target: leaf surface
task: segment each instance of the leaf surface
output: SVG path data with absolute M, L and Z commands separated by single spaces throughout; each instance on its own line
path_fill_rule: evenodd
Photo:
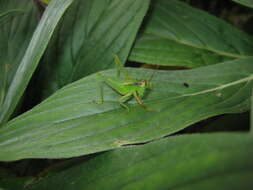
M 177 71 L 157 71 L 152 80 L 153 88 L 145 93 L 144 104 L 155 111 L 148 111 L 136 103 L 137 102 L 133 99 L 128 102 L 129 112 L 119 104 L 118 100 L 120 95 L 103 82 L 100 77 L 96 74 L 86 77 L 63 88 L 30 111 L 7 123 L 0 131 L 0 160 L 15 160 L 25 158 L 61 158 L 70 157 L 88 154 L 116 148 L 126 144 L 141 143 L 157 139 L 176 132 L 194 123 L 212 116 L 227 113 L 238 113 L 249 110 L 252 86 L 253 74 L 253 70 L 252 59 L 242 59 L 211 66 L 191 70 Z M 127 69 L 130 75 L 138 80 L 150 78 L 154 71 L 146 69 Z M 106 77 L 114 77 L 117 71 L 113 70 L 109 70 L 101 73 Z M 101 100 L 100 87 L 103 84 L 104 103 L 100 104 L 94 103 Z
M 220 190 L 229 189 L 251 189 L 253 186 L 252 176 L 253 164 L 252 160 L 253 156 L 253 149 L 252 151 L 253 139 L 249 134 L 232 134 L 224 133 L 222 134 L 216 134 L 186 135 L 170 137 L 162 140 L 144 145 L 133 146 L 103 153 L 87 161 L 61 172 L 57 174 L 49 175 L 43 179 L 29 186 L 29 188 L 39 190 L 54 189 L 58 188 L 63 189 L 93 189 L 183 189 L 216 189 Z
M 18 177 L 20 178 L 15 177 L 11 177 L 9 178 L 1 178 L 0 181 L 0 189 L 3 190 L 24 190 L 27 184 L 29 185 L 29 181 L 31 181 L 31 178 L 25 177 Z
M 36 10 L 31 0 L 22 0 L 24 1 L 16 0 L 1 0 L 0 3 L 0 65 L 0 124 L 4 113 L 6 111 L 3 104 L 8 99 L 6 96 L 12 82 L 16 74 L 21 60 L 23 56 L 31 38 L 37 24 L 37 19 Z
M 185 3 L 174 0 L 167 1 L 165 0 L 153 1 L 149 14 L 145 21 L 145 25 L 142 32 L 136 42 L 130 56 L 130 60 L 143 63 L 163 65 L 174 66 L 197 67 L 221 62 L 225 60 L 239 58 L 245 58 L 253 55 L 253 41 L 251 37 L 235 28 L 224 21 L 205 12 L 192 7 Z
M 225 56 L 222 56 L 214 52 L 199 48 L 195 48 L 191 46 L 187 45 L 183 45 L 175 41 L 161 37 L 151 34 L 142 34 L 137 40 L 131 53 L 129 59 L 131 61 L 164 66 L 180 66 L 190 68 L 194 68 L 218 63 L 222 62 L 226 60 L 230 60 L 233 58 Z
M 248 7 L 253 8 L 253 0 L 231 0 L 233 1 L 241 4 Z
M 115 67 L 113 59 L 114 55 L 118 55 L 123 63 L 125 62 L 138 30 L 149 6 L 149 0 L 128 0 L 124 1 L 112 0 L 76 0 L 71 6 L 64 16 L 46 52 L 45 57 L 41 66 L 41 77 L 39 86 L 43 86 L 43 96 L 46 97 L 50 95 L 58 89 L 69 83 L 95 72 L 106 69 Z
M 73 0 L 66 0 L 63 2 L 60 0 L 54 0 L 48 7 L 44 13 L 31 39 L 23 57 L 19 64 L 13 77 L 11 80 L 10 85 L 6 94 L 1 108 L 0 117 L 0 123 L 6 122 L 14 110 L 27 86 L 33 73 L 38 65 L 39 61 L 45 50 L 50 39 L 57 24 L 62 16 Z M 28 17 L 26 20 L 31 18 Z

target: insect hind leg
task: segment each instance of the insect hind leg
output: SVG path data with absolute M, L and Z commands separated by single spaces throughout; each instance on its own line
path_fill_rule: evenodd
M 114 61 L 116 65 L 117 73 L 117 77 L 119 78 L 122 70 L 123 74 L 124 72 L 125 77 L 127 80 L 131 80 L 131 78 L 127 71 L 124 69 L 124 66 L 120 60 L 119 56 L 115 55 L 114 57 Z
M 95 101 L 97 100 L 93 100 L 93 103 L 99 104 L 103 104 L 104 103 L 103 88 L 103 83 L 99 83 L 99 90 L 100 96 L 100 100 Z M 101 78 L 104 79 L 102 77 L 104 76 L 100 73 L 97 73 L 97 76 L 100 80 Z
M 129 93 L 119 98 L 119 102 L 122 107 L 126 108 L 129 113 L 129 110 L 130 112 L 129 107 L 124 103 L 132 97 L 132 93 Z
M 150 108 L 143 104 L 143 102 L 141 98 L 136 91 L 135 93 L 134 91 L 133 95 L 139 105 L 141 106 L 146 110 L 152 112 L 156 111 L 151 109 Z

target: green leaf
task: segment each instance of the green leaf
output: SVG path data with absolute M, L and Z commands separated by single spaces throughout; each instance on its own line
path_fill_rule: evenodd
M 11 170 L 7 164 L 4 166 L 8 166 L 5 168 L 0 166 L 0 189 L 3 190 L 19 190 L 24 189 L 25 184 L 29 183 L 26 181 L 34 181 L 32 177 L 19 177 L 17 178 L 12 169 Z
M 22 9 L 12 9 L 5 11 L 7 10 L 1 10 L 2 9 L 4 8 L 2 6 L 0 10 L 0 25 L 1 23 L 1 22 L 6 21 L 6 18 L 10 16 L 12 16 L 19 13 L 24 13 L 26 12 Z M 4 7 L 5 9 L 7 8 L 5 7 Z M 32 22 L 32 19 L 31 20 Z
M 1 119 L 4 109 L 3 104 L 5 100 L 6 95 L 14 77 L 19 66 L 20 61 L 24 55 L 26 49 L 37 24 L 36 16 L 37 16 L 35 7 L 33 5 L 32 1 L 28 0 L 22 0 L 24 1 L 16 0 L 1 0 L 0 3 L 0 65 L 0 117 Z
M 5 96 L 1 107 L 0 120 L 0 124 L 6 122 L 14 110 L 20 99 L 32 75 L 38 64 L 40 59 L 44 52 L 50 39 L 55 28 L 61 17 L 65 11 L 72 2 L 74 0 L 67 0 L 63 1 L 59 0 L 54 0 L 48 7 L 45 12 L 31 39 L 28 47 L 25 52 L 24 57 L 21 53 L 22 60 L 17 64 L 11 79 L 9 83 L 8 90 L 7 92 L 4 91 Z M 18 50 L 20 48 L 15 40 L 13 42 Z M 18 56 L 15 54 L 11 54 L 11 58 L 15 58 Z M 5 66 L 4 71 L 7 73 L 11 72 L 6 70 L 9 68 Z M 31 18 L 27 16 L 24 22 L 26 22 Z M 6 41 L 3 45 L 7 46 L 6 45 L 10 42 Z M 10 33 L 9 29 L 7 34 Z M 23 40 L 20 37 L 19 40 Z M 2 60 L 5 62 L 7 60 Z M 25 4 L 21 4 L 24 6 Z M 13 49 L 10 50 L 14 51 Z
M 76 80 L 95 72 L 106 69 L 111 68 L 115 66 L 113 59 L 115 55 L 121 56 L 121 61 L 125 62 L 143 18 L 148 8 L 149 0 L 128 0 L 124 1 L 112 0 L 76 0 L 71 6 L 64 16 L 46 52 L 44 61 L 41 65 L 41 77 L 39 81 L 41 83 L 37 86 L 43 86 L 43 96 L 46 97 L 65 85 Z
M 21 177 L 17 178 L 18 177 L 13 177 L 11 178 L 4 178 L 0 179 L 0 189 L 3 190 L 22 190 L 27 188 L 25 188 L 28 184 L 29 186 L 29 181 L 31 181 L 31 178 L 26 177 L 22 177 L 21 179 Z
M 120 105 L 118 101 L 120 95 L 103 83 L 101 78 L 96 74 L 89 76 L 62 88 L 45 101 L 28 112 L 9 122 L 0 130 L 0 160 L 16 160 L 24 158 L 64 158 L 88 154 L 120 147 L 126 144 L 141 143 L 160 138 L 178 131 L 194 123 L 209 117 L 225 113 L 238 113 L 249 110 L 253 78 L 253 67 L 252 63 L 253 59 L 241 59 L 211 66 L 203 67 L 191 70 L 175 71 L 157 71 L 152 79 L 153 87 L 144 98 L 144 104 L 155 111 L 151 112 L 138 105 L 134 99 L 128 102 L 130 108 L 129 112 Z M 154 73 L 152 70 L 144 69 L 127 69 L 133 78 L 140 79 L 147 79 Z M 101 100 L 99 87 L 103 84 L 104 104 L 98 104 L 94 102 Z M 109 70 L 101 73 L 106 77 L 112 77 L 116 75 L 116 70 Z
M 155 64 L 165 66 L 180 66 L 192 68 L 209 65 L 222 62 L 226 60 L 233 59 L 226 56 L 222 56 L 214 52 L 199 48 L 195 48 L 191 46 L 181 44 L 175 41 L 163 38 L 155 35 L 149 34 L 142 34 L 137 40 L 128 60 L 132 61 L 151 64 Z
M 146 19 L 146 23 L 142 33 L 139 36 L 131 53 L 130 60 L 144 63 L 164 65 L 175 66 L 195 67 L 218 63 L 224 60 L 238 58 L 245 58 L 253 55 L 253 38 L 233 27 L 224 21 L 209 14 L 203 11 L 193 8 L 186 4 L 175 0 L 166 1 L 164 0 L 158 0 L 153 2 L 149 15 Z
M 230 134 L 216 134 L 186 135 L 170 137 L 162 140 L 144 145 L 133 146 L 119 149 L 98 155 L 94 158 L 58 173 L 44 178 L 28 187 L 37 190 L 60 189 L 64 190 L 73 189 L 77 190 L 82 189 L 91 190 L 102 189 L 190 189 L 214 189 L 218 190 L 231 189 L 252 189 L 253 185 L 253 172 L 252 174 L 253 164 L 252 160 L 253 154 L 253 140 L 251 136 L 247 134 Z
M 248 7 L 253 8 L 253 0 L 231 0 L 233 1 L 241 4 Z

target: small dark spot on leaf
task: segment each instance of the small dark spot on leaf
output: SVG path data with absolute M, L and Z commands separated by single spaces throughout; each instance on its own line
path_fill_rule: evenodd
M 184 86 L 188 88 L 189 86 L 189 84 L 187 83 L 183 83 Z

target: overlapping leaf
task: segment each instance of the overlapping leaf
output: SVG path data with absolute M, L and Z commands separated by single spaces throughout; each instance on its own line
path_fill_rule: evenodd
M 25 1 L 15 0 L 10 1 L 8 0 L 1 0 L 0 3 L 0 115 L 2 114 L 4 109 L 3 104 L 5 100 L 7 92 L 10 86 L 18 68 L 21 60 L 24 55 L 26 49 L 37 24 L 37 17 L 35 8 L 31 0 L 23 0 Z
M 124 1 L 112 0 L 76 0 L 66 13 L 54 36 L 53 40 L 50 44 L 43 63 L 41 67 L 42 72 L 40 81 L 43 83 L 38 85 L 43 86 L 43 96 L 47 96 L 67 84 L 97 71 L 114 67 L 113 56 L 118 55 L 121 59 L 123 63 L 126 60 L 138 30 L 149 6 L 149 0 L 128 0 Z
M 44 52 L 55 28 L 61 17 L 73 0 L 67 0 L 63 2 L 60 0 L 54 0 L 47 9 L 34 33 L 30 41 L 30 34 L 29 25 L 25 23 L 30 23 L 30 19 L 34 19 L 35 16 L 31 13 L 27 14 L 22 23 L 19 19 L 15 20 L 17 26 L 18 28 L 19 24 L 22 30 L 16 30 L 12 28 L 12 24 L 10 25 L 5 33 L 7 37 L 1 35 L 1 39 L 4 39 L 1 49 L 4 49 L 11 52 L 3 52 L 4 57 L 7 53 L 11 60 L 1 58 L 4 65 L 3 71 L 5 77 L 8 82 L 3 81 L 3 88 L 6 89 L 2 92 L 4 98 L 2 98 L 2 104 L 0 108 L 0 124 L 6 122 L 16 107 L 24 91 L 27 86 L 30 79 L 38 64 L 40 59 Z M 32 6 L 30 1 L 10 1 L 11 5 L 15 7 L 20 4 L 20 6 L 24 8 Z M 17 36 L 17 40 L 12 40 L 13 36 L 8 36 L 13 33 L 21 33 Z M 10 72 L 9 65 L 15 65 L 14 69 Z M 12 42 L 14 45 L 9 48 L 6 46 Z M 26 45 L 21 47 L 18 45 L 23 43 L 23 40 Z M 27 49 L 26 48 L 28 42 L 30 43 Z M 18 56 L 19 51 L 23 52 Z M 7 77 L 5 73 L 9 73 Z M 5 4 L 9 5 L 5 1 L 4 5 Z M 26 30 L 28 30 L 28 34 L 27 34 Z
M 144 109 L 133 100 L 129 101 L 130 112 L 120 106 L 118 102 L 120 95 L 104 84 L 104 103 L 100 104 L 94 103 L 100 99 L 99 87 L 101 84 L 101 79 L 95 74 L 71 84 L 60 90 L 41 104 L 30 111 L 11 121 L 0 130 L 0 160 L 15 160 L 25 158 L 59 158 L 77 156 L 112 149 L 126 144 L 139 143 L 156 139 L 180 130 L 196 122 L 212 116 L 227 113 L 233 113 L 242 112 L 249 109 L 253 76 L 253 70 L 252 59 L 242 59 L 221 64 L 185 71 L 158 71 L 155 75 L 152 81 L 154 88 L 147 93 L 143 100 L 147 106 L 155 111 L 151 112 Z M 148 78 L 152 75 L 153 71 L 145 69 L 128 69 L 132 77 L 139 79 Z M 102 73 L 107 77 L 111 77 L 115 75 L 115 70 L 110 70 Z
M 187 45 L 183 45 L 175 41 L 167 39 L 151 34 L 147 34 L 143 33 L 137 40 L 129 58 L 132 61 L 151 64 L 155 64 L 165 66 L 181 66 L 185 67 L 192 68 L 209 65 L 221 62 L 232 58 L 226 56 L 222 56 L 214 52 L 199 48 L 195 48 L 191 46 Z
M 34 180 L 35 184 L 31 183 L 27 187 L 38 190 L 59 189 L 65 190 L 72 189 L 90 189 L 94 190 L 99 189 L 177 189 L 222 189 L 251 189 L 253 186 L 252 177 L 253 164 L 252 160 L 253 156 L 253 149 L 252 151 L 253 140 L 251 136 L 247 134 L 224 134 L 215 134 L 187 135 L 172 137 L 144 145 L 124 148 L 99 155 L 88 161 L 66 170 L 43 178 L 38 181 Z
M 158 0 L 153 2 L 149 17 L 147 17 L 145 27 L 143 28 L 143 32 L 139 37 L 131 53 L 130 60 L 152 64 L 193 67 L 203 66 L 221 62 L 222 60 L 247 57 L 253 55 L 253 41 L 251 37 L 228 24 L 220 19 L 210 15 L 203 11 L 193 8 L 186 4 L 175 0 L 165 1 L 167 0 Z

